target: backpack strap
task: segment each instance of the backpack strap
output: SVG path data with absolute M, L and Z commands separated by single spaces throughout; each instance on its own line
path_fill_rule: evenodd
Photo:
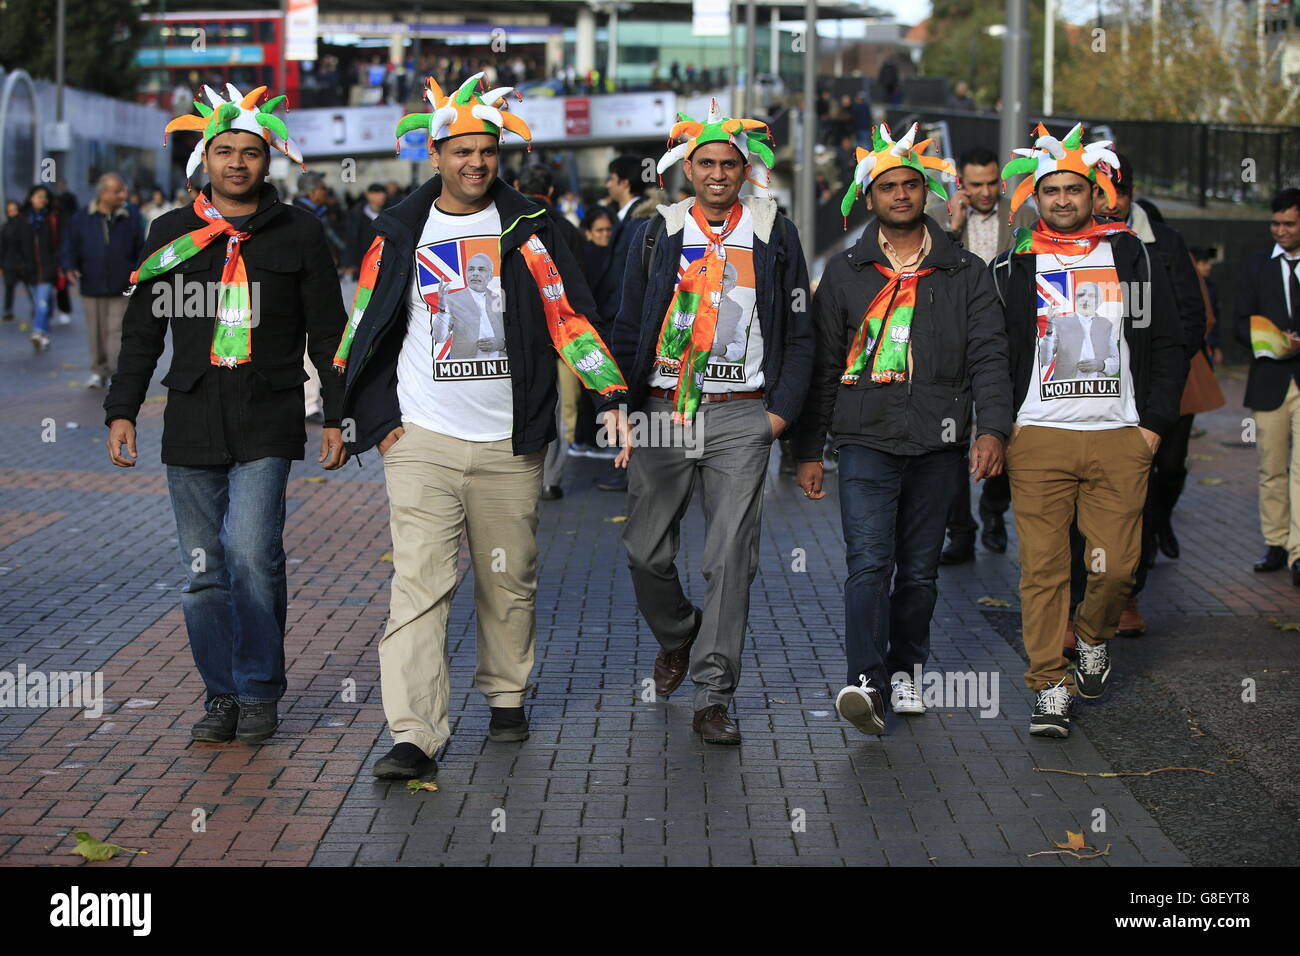
M 641 257 L 641 262 L 643 275 L 648 281 L 648 272 L 651 256 L 655 245 L 666 229 L 666 223 L 662 215 L 657 214 L 651 218 L 643 236 L 643 243 Z

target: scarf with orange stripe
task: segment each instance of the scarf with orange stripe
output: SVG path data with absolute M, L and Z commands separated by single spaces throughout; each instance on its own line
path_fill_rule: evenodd
M 602 395 L 626 389 L 625 381 L 616 363 L 599 334 L 585 317 L 575 310 L 567 297 L 562 278 L 548 250 L 537 236 L 533 234 L 519 249 L 538 290 L 552 344 L 565 363 L 578 377 L 585 387 Z M 362 261 L 357 288 L 349 319 L 333 362 L 336 372 L 345 373 L 356 331 L 371 300 L 378 277 L 384 246 L 383 236 L 376 236 Z
M 1104 238 L 1119 234 L 1135 235 L 1126 224 L 1115 222 L 1103 223 L 1094 221 L 1090 226 L 1075 233 L 1061 234 L 1051 230 L 1041 219 L 1034 228 L 1020 227 L 1015 232 L 1012 254 L 1085 255 L 1093 251 Z
M 852 342 L 841 382 L 846 385 L 857 384 L 870 358 L 871 362 L 870 380 L 881 383 L 906 381 L 908 346 L 919 278 L 934 272 L 934 268 L 896 272 L 881 263 L 873 263 L 878 271 L 888 280 L 883 288 L 870 302 Z
M 683 272 L 665 315 L 658 344 L 656 362 L 665 372 L 679 376 L 674 392 L 672 422 L 683 425 L 692 421 L 700 403 L 705 373 L 712 348 L 721 300 L 723 278 L 726 261 L 725 240 L 740 222 L 744 209 L 740 203 L 734 203 L 720 232 L 716 233 L 704 214 L 701 205 L 697 202 L 691 205 L 691 214 L 704 237 L 713 237 L 704 254 Z
M 252 314 L 250 290 L 245 264 L 241 252 L 241 243 L 251 238 L 251 233 L 239 231 L 226 220 L 206 196 L 201 193 L 194 200 L 193 210 L 206 224 L 174 240 L 149 256 L 130 277 L 132 285 L 158 276 L 197 254 L 220 236 L 226 236 L 226 249 L 218 297 L 218 314 L 215 322 L 210 357 L 211 365 L 230 367 L 251 362 L 251 340 Z

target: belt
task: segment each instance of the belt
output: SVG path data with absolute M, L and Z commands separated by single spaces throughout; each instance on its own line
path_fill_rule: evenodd
M 765 391 L 761 389 L 755 391 L 741 392 L 703 393 L 700 397 L 701 403 L 715 403 L 746 399 L 760 399 L 764 397 Z M 649 396 L 664 399 L 673 400 L 675 396 L 674 390 L 655 387 L 649 387 L 648 392 Z

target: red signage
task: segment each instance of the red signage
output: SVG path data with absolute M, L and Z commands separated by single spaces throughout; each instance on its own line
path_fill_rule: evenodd
M 590 111 L 590 100 L 586 98 L 567 98 L 565 102 L 565 134 L 569 137 L 590 136 L 592 131 Z

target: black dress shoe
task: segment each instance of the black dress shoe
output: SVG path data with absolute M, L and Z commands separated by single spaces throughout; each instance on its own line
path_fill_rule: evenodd
M 517 742 L 527 740 L 529 736 L 529 727 L 523 707 L 507 708 L 490 707 L 491 715 L 489 730 L 489 740 L 493 742 Z
M 596 481 L 596 486 L 599 490 L 606 491 L 626 491 L 628 487 L 627 473 L 625 469 L 614 469 L 612 473 Z
M 1292 584 L 1297 587 L 1300 587 L 1300 558 L 1291 565 L 1291 576 Z
M 254 744 L 263 742 L 274 734 L 278 727 L 277 702 L 264 702 L 240 703 L 236 736 L 240 742 Z
M 1254 566 L 1254 572 L 1272 572 L 1285 567 L 1287 554 L 1285 548 L 1278 546 L 1269 546 L 1264 555 Z
M 952 543 L 940 553 L 939 561 L 940 565 L 960 565 L 971 561 L 974 557 L 974 549 L 973 542 L 962 544 Z
M 409 743 L 399 743 L 390 750 L 388 754 L 378 760 L 372 770 L 374 776 L 381 779 L 416 779 L 434 775 L 437 771 L 437 765 L 432 757 L 427 757 L 416 745 Z
M 1004 522 L 1000 520 L 995 523 L 990 522 L 981 535 L 981 543 L 986 550 L 996 553 L 1005 553 L 1009 545 Z
M 1156 538 L 1159 549 L 1168 559 L 1178 559 L 1180 555 L 1180 547 L 1171 525 L 1165 524 L 1157 529 Z
M 549 501 L 554 500 L 560 500 L 563 496 L 563 492 L 561 487 L 557 485 L 544 485 L 539 494 L 540 499 Z
M 191 735 L 193 740 L 208 742 L 227 742 L 234 738 L 240 712 L 237 698 L 232 694 L 221 694 L 206 703 L 206 715 L 193 725 Z

